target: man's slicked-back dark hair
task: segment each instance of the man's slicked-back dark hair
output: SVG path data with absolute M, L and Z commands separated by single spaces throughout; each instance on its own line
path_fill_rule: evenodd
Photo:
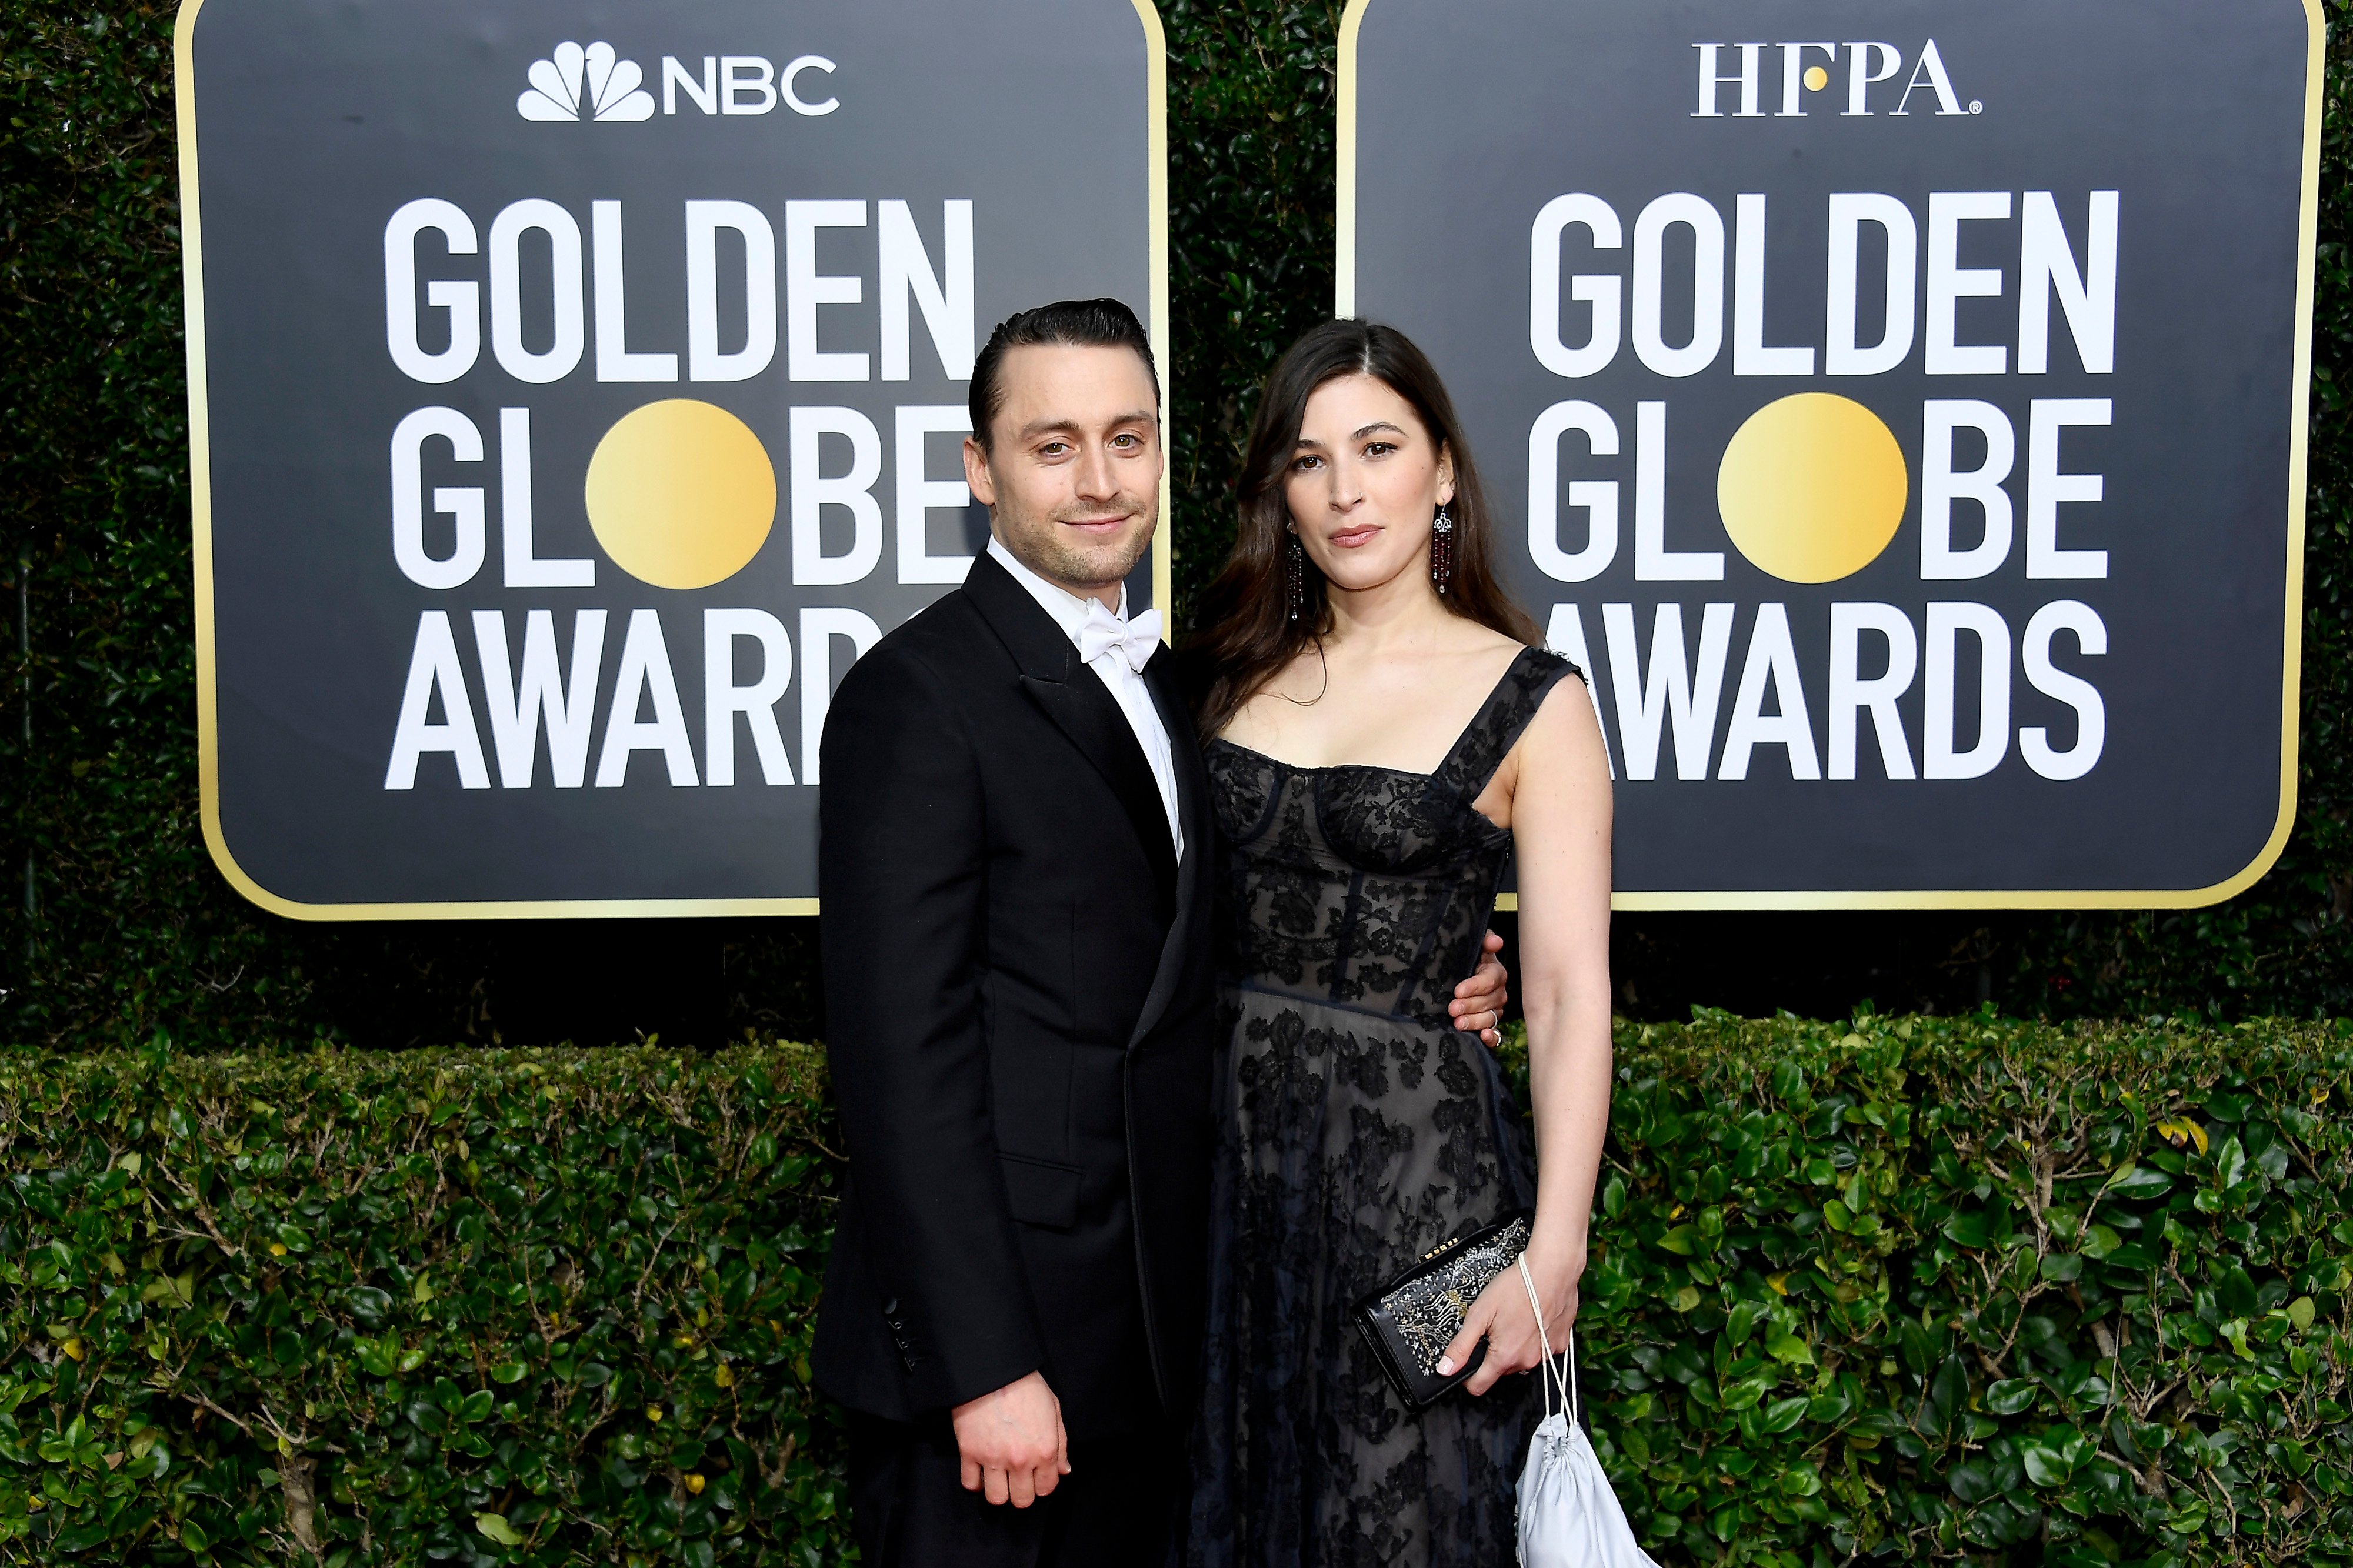
M 991 423 L 1005 401 L 1000 374 L 1007 352 L 1022 346 L 1060 345 L 1130 348 L 1142 358 L 1154 388 L 1155 408 L 1159 395 L 1156 365 L 1148 336 L 1132 309 L 1115 298 L 1059 301 L 1016 313 L 997 326 L 974 363 L 967 405 L 975 437 L 985 450 L 989 446 Z

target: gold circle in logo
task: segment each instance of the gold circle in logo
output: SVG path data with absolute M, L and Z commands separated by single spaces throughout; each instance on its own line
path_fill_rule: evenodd
M 1829 73 L 1820 66 L 1817 65 L 1809 68 L 1803 74 L 1802 79 L 1805 86 L 1809 90 L 1819 91 L 1827 86 L 1830 79 Z
M 1718 506 L 1728 535 L 1746 559 L 1772 576 L 1795 583 L 1825 583 L 1848 576 L 1873 562 L 1894 538 L 1903 520 L 1909 474 L 1894 435 L 1873 411 L 1850 398 L 1825 393 L 1803 393 L 1778 399 L 1750 416 L 1727 445 L 1718 471 Z
M 776 509 L 776 479 L 770 458 L 757 436 L 735 416 L 708 402 L 670 398 L 639 406 L 615 423 L 598 443 L 587 469 L 585 500 L 589 521 L 600 546 L 614 563 L 638 580 L 670 589 L 701 588 L 723 581 L 753 561 L 769 534 Z

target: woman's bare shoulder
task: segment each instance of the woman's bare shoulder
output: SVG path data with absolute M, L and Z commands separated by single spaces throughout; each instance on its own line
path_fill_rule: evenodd
M 1481 650 L 1503 652 L 1514 656 L 1525 646 L 1506 634 L 1474 621 L 1456 617 L 1451 628 L 1456 646 L 1465 650 Z
M 1504 634 L 1474 622 L 1457 619 L 1440 646 L 1441 656 L 1459 664 L 1465 678 L 1482 672 L 1498 680 L 1525 650 L 1524 645 Z

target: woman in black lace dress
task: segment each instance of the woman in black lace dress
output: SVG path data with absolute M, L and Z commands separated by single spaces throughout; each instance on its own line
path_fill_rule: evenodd
M 1394 330 L 1345 320 L 1312 330 L 1272 372 L 1248 451 L 1235 554 L 1205 602 L 1201 651 L 1212 675 L 1202 721 L 1221 838 L 1220 993 L 1229 1040 L 1203 1404 L 1194 1437 L 1187 1563 L 1275 1568 L 1514 1562 L 1514 1483 L 1535 1416 L 1535 1318 L 1515 1269 L 1483 1294 L 1448 1357 L 1461 1363 L 1483 1336 L 1486 1359 L 1462 1388 L 1417 1415 L 1391 1390 L 1350 1321 L 1352 1306 L 1438 1242 L 1531 1205 L 1537 1213 L 1528 1258 L 1556 1347 L 1573 1321 L 1609 1094 L 1608 904 L 1610 806 L 1607 758 L 1580 679 L 1499 588 L 1488 559 L 1490 515 L 1444 389 L 1424 356 Z M 1515 852 L 1538 1165 L 1490 1053 L 1448 1016 L 1449 977 L 1471 970 L 1505 863 Z

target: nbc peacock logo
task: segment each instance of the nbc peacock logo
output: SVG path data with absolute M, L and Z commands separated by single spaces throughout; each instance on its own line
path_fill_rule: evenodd
M 643 73 L 637 62 L 618 58 L 613 46 L 600 39 L 585 47 L 572 40 L 558 44 L 549 57 L 533 61 L 527 73 L 531 86 L 517 99 L 517 110 L 524 120 L 539 121 L 643 121 L 652 117 L 656 109 L 652 95 L 642 87 Z

